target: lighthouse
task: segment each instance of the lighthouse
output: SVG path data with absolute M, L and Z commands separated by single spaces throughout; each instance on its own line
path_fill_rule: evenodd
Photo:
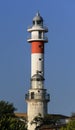
M 27 30 L 30 34 L 30 36 L 27 40 L 28 44 L 29 42 L 31 46 L 31 74 L 30 85 L 30 89 L 29 89 L 27 94 L 25 95 L 25 99 L 27 103 L 27 108 L 28 124 L 28 130 L 34 130 L 36 126 L 34 125 L 36 124 L 31 124 L 32 120 L 37 116 L 38 116 L 40 113 L 43 118 L 47 113 L 48 111 L 48 103 L 50 100 L 50 95 L 48 94 L 46 89 L 45 88 L 44 83 L 45 79 L 44 74 L 44 55 L 45 43 L 49 42 L 48 41 L 48 37 L 47 39 L 46 34 L 48 32 L 48 28 L 45 26 L 44 26 L 43 22 L 43 18 L 41 17 L 39 11 L 35 16 L 32 21 L 32 26 L 27 29 Z

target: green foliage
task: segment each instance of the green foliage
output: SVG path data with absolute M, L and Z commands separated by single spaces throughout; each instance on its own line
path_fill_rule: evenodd
M 34 124 L 36 125 L 36 128 L 37 130 L 37 127 L 44 126 L 42 125 L 47 125 L 51 126 L 51 127 L 56 125 L 59 121 L 59 117 L 54 118 L 54 116 L 50 115 L 45 115 L 45 117 L 42 117 L 40 113 L 37 117 L 36 115 L 35 118 L 31 121 L 31 125 Z
M 31 121 L 31 125 L 34 124 L 36 124 L 36 126 L 42 124 L 43 122 L 43 118 L 40 113 L 39 115 L 38 113 L 38 116 L 35 116 L 33 120 Z
M 59 121 L 60 123 L 60 117 L 58 116 L 51 115 L 47 114 L 49 115 L 45 115 L 44 120 L 44 124 L 54 126 L 52 125 L 56 125 Z
M 66 127 L 61 128 L 61 130 L 75 130 L 75 120 L 71 120 L 66 126 Z
M 16 110 L 13 105 L 14 104 L 8 103 L 10 102 L 0 101 L 0 118 L 4 116 L 8 117 L 9 116 L 14 116 L 14 111 Z
M 14 113 L 15 109 L 16 110 L 13 105 L 13 104 L 3 101 L 0 101 L 0 130 L 27 130 L 26 123 L 26 121 L 24 119 L 22 120 L 16 117 Z

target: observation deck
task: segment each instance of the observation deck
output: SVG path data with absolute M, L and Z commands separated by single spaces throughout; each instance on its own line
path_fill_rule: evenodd
M 50 100 L 50 94 L 34 94 L 34 92 L 30 93 L 32 94 L 26 94 L 25 96 L 25 100 L 29 101 L 30 100 L 40 100 L 49 102 Z
M 40 38 L 40 37 L 36 39 L 36 38 L 29 37 L 27 40 L 28 42 L 37 41 L 43 41 L 47 43 L 48 42 L 48 38 L 46 37 Z
M 29 32 L 35 31 L 39 31 L 48 32 L 48 27 L 46 26 L 40 26 L 34 25 L 36 26 L 29 26 L 27 30 Z

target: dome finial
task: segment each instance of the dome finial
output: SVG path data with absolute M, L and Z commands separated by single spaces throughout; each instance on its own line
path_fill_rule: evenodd
M 36 14 L 36 16 L 40 16 L 39 10 Z

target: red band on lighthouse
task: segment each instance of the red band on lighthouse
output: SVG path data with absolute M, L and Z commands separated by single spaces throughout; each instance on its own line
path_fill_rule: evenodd
M 41 41 L 35 41 L 31 43 L 31 52 L 34 53 L 44 53 L 44 43 Z

